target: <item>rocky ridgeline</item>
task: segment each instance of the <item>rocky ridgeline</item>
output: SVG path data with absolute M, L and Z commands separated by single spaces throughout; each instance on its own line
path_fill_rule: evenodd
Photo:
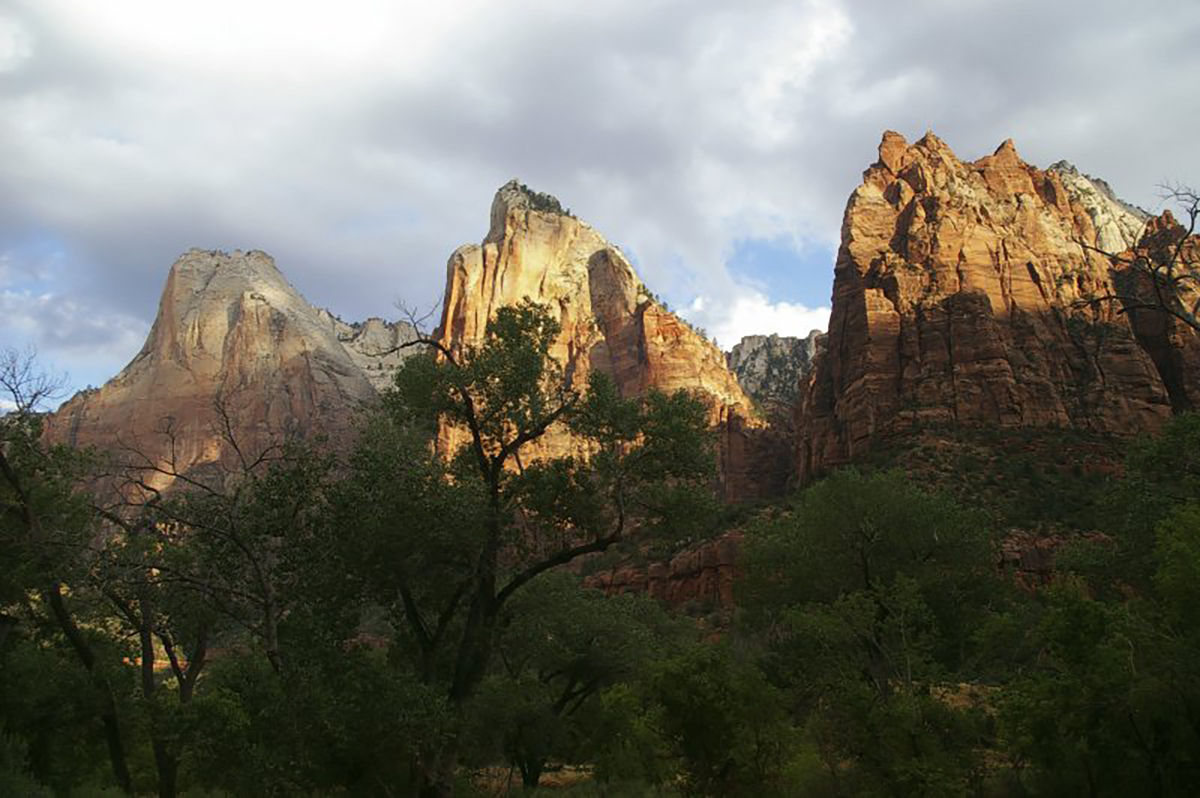
M 1108 185 L 1062 162 L 1044 171 L 1023 162 L 1010 141 L 976 162 L 963 162 L 932 133 L 913 144 L 889 132 L 846 208 L 835 272 L 830 332 L 801 339 L 772 336 L 747 337 L 727 355 L 658 302 L 618 248 L 552 198 L 512 180 L 494 195 L 486 237 L 456 250 L 448 260 L 439 342 L 452 350 L 480 341 L 496 309 L 529 298 L 548 306 L 562 328 L 552 350 L 572 384 L 583 387 L 592 371 L 606 373 L 627 398 L 652 389 L 694 391 L 706 400 L 719 445 L 721 492 L 728 500 L 766 497 L 866 452 L 878 437 L 936 425 L 1053 426 L 1123 434 L 1155 429 L 1174 411 L 1200 405 L 1200 341 L 1194 332 L 1163 315 L 1086 302 L 1111 292 L 1117 276 L 1106 253 L 1173 234 L 1170 216 L 1154 218 L 1116 199 Z M 290 434 L 322 433 L 335 445 L 348 438 L 356 408 L 374 401 L 408 351 L 395 348 L 415 335 L 410 327 L 374 319 L 351 325 L 307 303 L 263 252 L 191 251 L 172 266 L 150 336 L 135 359 L 104 387 L 74 396 L 49 422 L 49 435 L 59 440 L 135 451 L 159 463 L 171 453 L 180 471 L 229 456 L 213 406 L 219 397 L 238 438 L 249 445 Z M 553 430 L 532 456 L 576 452 L 578 445 L 565 430 Z M 461 432 L 444 428 L 438 439 L 448 449 Z
M 785 483 L 790 464 L 778 457 L 779 441 L 771 436 L 717 347 L 656 301 L 623 254 L 590 225 L 560 210 L 562 205 L 513 181 L 500 188 L 492 202 L 490 230 L 481 243 L 461 246 L 449 258 L 440 332 L 442 344 L 452 350 L 480 341 L 495 310 L 527 298 L 548 306 L 562 328 L 551 351 L 575 386 L 584 386 L 593 370 L 610 376 L 623 397 L 637 396 L 651 389 L 693 391 L 706 399 L 721 446 L 721 485 L 725 497 L 737 499 L 773 494 Z M 578 445 L 565 430 L 555 430 L 538 442 L 533 455 L 550 456 L 576 451 Z M 463 430 L 443 429 L 440 438 L 446 451 L 461 443 Z
M 727 365 L 747 393 L 758 406 L 768 411 L 778 408 L 786 408 L 790 412 L 796 402 L 801 381 L 807 374 L 825 334 L 818 330 L 813 330 L 804 338 L 774 334 L 746 336 L 726 354 Z
M 148 461 L 181 473 L 220 461 L 232 455 L 216 406 L 219 401 L 244 452 L 251 452 L 289 435 L 323 434 L 334 446 L 345 441 L 352 430 L 355 409 L 374 400 L 407 350 L 379 355 L 413 336 L 412 328 L 375 319 L 352 326 L 309 304 L 282 275 L 269 255 L 259 251 L 229 253 L 192 249 L 172 265 L 152 329 L 141 351 L 118 375 L 98 389 L 82 392 L 66 402 L 50 420 L 48 434 L 52 439 L 110 450 L 123 460 Z M 171 481 L 164 473 L 151 477 L 151 485 L 162 488 Z
M 348 323 L 322 309 L 317 312 L 328 319 L 339 341 L 376 390 L 381 392 L 392 386 L 394 374 L 404 359 L 412 352 L 412 348 L 400 348 L 405 344 L 415 340 L 416 332 L 410 324 L 403 322 L 389 322 L 376 317 L 368 318 L 365 322 Z
M 847 203 L 836 266 L 829 337 L 802 389 L 797 415 L 796 469 L 801 480 L 862 455 L 878 437 L 929 424 L 1059 427 L 1125 434 L 1156 430 L 1176 409 L 1198 406 L 1200 392 L 1200 341 L 1193 331 L 1159 313 L 1124 313 L 1112 304 L 1086 301 L 1112 292 L 1116 274 L 1104 252 L 1123 252 L 1136 246 L 1141 235 L 1173 224 L 1167 216 L 1146 223 L 1145 214 L 1115 199 L 1109 187 L 1062 163 L 1044 171 L 1023 162 L 1010 141 L 976 162 L 963 162 L 933 133 L 910 145 L 899 134 L 888 132 L 879 146 L 879 156 Z
M 221 461 L 231 454 L 214 407 L 218 397 L 241 444 L 251 450 L 281 436 L 320 433 L 336 445 L 348 439 L 357 409 L 375 400 L 410 349 L 396 350 L 416 335 L 409 326 L 375 319 L 353 325 L 311 305 L 291 286 L 264 252 L 228 253 L 191 250 L 172 266 L 153 328 L 140 354 L 116 377 L 100 389 L 80 394 L 64 405 L 49 425 L 51 437 L 83 445 L 126 449 L 181 472 Z M 583 387 L 593 369 L 610 375 L 623 396 L 637 396 L 650 389 L 694 391 L 706 400 L 720 444 L 721 489 L 729 499 L 777 494 L 788 479 L 790 441 L 771 434 L 715 346 L 656 301 L 619 250 L 551 198 L 513 181 L 499 189 L 492 205 L 490 230 L 481 244 L 461 247 L 449 259 L 443 315 L 437 336 L 451 350 L 480 341 L 495 310 L 527 297 L 548 306 L 563 328 L 552 350 L 573 385 Z M 576 451 L 568 432 L 555 429 L 540 442 L 532 457 Z M 460 431 L 444 428 L 438 438 L 447 450 L 457 444 Z

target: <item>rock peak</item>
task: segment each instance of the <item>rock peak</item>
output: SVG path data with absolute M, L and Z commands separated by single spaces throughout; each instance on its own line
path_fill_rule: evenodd
M 510 215 L 515 212 L 533 212 L 565 216 L 574 218 L 569 209 L 565 209 L 556 197 L 550 194 L 533 190 L 516 178 L 513 178 L 498 189 L 493 199 L 491 210 L 491 222 L 487 241 L 503 240 L 505 226 Z
M 310 305 L 288 282 L 269 255 L 259 250 L 227 252 L 192 248 L 176 260 L 170 270 L 152 329 L 141 351 L 118 375 L 96 391 L 76 395 L 55 414 L 47 430 L 52 439 L 78 445 L 131 446 L 156 463 L 172 456 L 180 474 L 200 467 L 215 467 L 229 455 L 228 442 L 216 432 L 215 406 L 218 396 L 238 432 L 239 444 L 253 448 L 287 436 L 323 433 L 334 445 L 350 440 L 354 409 L 375 399 L 400 357 L 382 354 L 412 336 L 406 325 L 367 324 L 357 329 Z M 175 441 L 168 441 L 162 433 L 163 419 L 172 419 Z
M 879 438 L 937 425 L 1071 428 L 1119 434 L 1156 430 L 1176 408 L 1200 406 L 1200 368 L 1193 367 L 1180 376 L 1175 363 L 1200 363 L 1200 337 L 1181 327 L 1163 328 L 1162 321 L 1087 300 L 1115 293 L 1113 264 L 1102 252 L 1122 253 L 1137 245 L 1146 225 L 1114 198 L 1105 184 L 1066 166 L 1042 170 L 1021 161 L 1010 139 L 976 162 L 963 162 L 930 132 L 903 154 L 904 170 L 871 168 L 847 205 L 836 264 L 829 341 L 802 390 L 797 417 L 797 469 L 802 480 L 861 456 Z M 885 133 L 884 144 L 899 142 Z
M 925 134 L 913 145 L 919 147 L 935 152 L 946 152 L 952 154 L 949 147 L 931 130 L 927 130 Z
M 908 148 L 908 144 L 904 136 L 894 131 L 889 130 L 884 132 L 878 148 L 878 163 L 886 167 L 893 173 L 898 173 L 903 165 L 905 154 Z
M 655 388 L 669 393 L 682 388 L 706 399 L 713 425 L 722 431 L 722 484 L 728 496 L 744 497 L 781 489 L 784 478 L 755 471 L 746 449 L 759 445 L 754 437 L 762 425 L 750 401 L 715 344 L 655 299 L 623 254 L 592 227 L 568 214 L 556 199 L 513 181 L 500 188 L 492 205 L 490 230 L 482 243 L 462 245 L 450 257 L 438 336 L 440 344 L 453 352 L 482 341 L 497 310 L 527 298 L 546 306 L 560 324 L 560 333 L 549 349 L 572 386 L 586 386 L 590 374 L 602 373 L 610 377 L 621 396 L 633 397 Z M 568 430 L 556 429 L 539 440 L 530 455 L 535 458 L 578 452 L 579 441 Z M 464 440 L 461 429 L 445 425 L 439 430 L 438 448 L 452 453 Z M 775 455 L 762 470 L 777 469 L 782 460 Z
M 1020 156 L 1017 152 L 1013 139 L 1011 137 L 1004 140 L 993 153 L 996 156 L 1010 154 L 1020 160 Z

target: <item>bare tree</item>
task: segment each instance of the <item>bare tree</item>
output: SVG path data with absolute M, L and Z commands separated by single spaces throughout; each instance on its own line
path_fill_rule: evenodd
M 49 375 L 38 366 L 36 349 L 29 347 L 24 352 L 7 347 L 0 351 L 0 393 L 4 397 L 0 409 L 19 414 L 36 413 L 48 403 L 62 395 L 66 382 L 65 377 Z
M 160 429 L 162 456 L 151 454 L 141 446 L 125 445 L 122 449 L 121 478 L 116 501 L 105 509 L 105 515 L 128 538 L 148 539 L 158 554 L 143 564 L 125 562 L 141 579 L 202 600 L 208 607 L 261 641 L 271 666 L 282 673 L 284 659 L 279 640 L 279 625 L 287 610 L 280 594 L 287 579 L 280 564 L 289 546 L 299 545 L 297 529 L 304 524 L 308 506 L 319 499 L 319 484 L 329 464 L 282 434 L 268 434 L 264 440 L 249 442 L 241 434 L 226 397 L 219 395 L 214 399 L 213 433 L 219 437 L 227 456 L 198 468 L 180 461 L 180 431 L 172 418 L 163 418 Z M 272 480 L 295 479 L 289 489 L 270 491 Z M 208 629 L 192 645 L 203 654 L 207 645 Z M 191 554 L 181 562 L 169 555 L 186 547 Z M 110 595 L 125 619 L 138 620 Z M 169 640 L 161 640 L 169 659 L 173 659 Z M 123 600 L 136 608 L 140 601 L 137 595 Z
M 77 619 L 68 598 L 67 582 L 76 565 L 72 558 L 57 555 L 79 549 L 81 541 L 91 535 L 92 519 L 87 502 L 76 489 L 77 459 L 59 449 L 44 446 L 37 409 L 59 393 L 63 381 L 48 376 L 38 367 L 34 352 L 0 351 L 0 388 L 11 411 L 0 417 L 0 536 L 6 568 L 26 576 L 20 584 L 2 583 L 5 593 L 35 594 L 50 611 L 51 618 L 88 674 L 99 698 L 99 711 L 114 778 L 123 793 L 133 792 L 114 691 L 87 630 Z
M 1103 295 L 1083 298 L 1077 304 L 1084 307 L 1115 302 L 1119 313 L 1135 313 L 1141 311 L 1164 313 L 1200 333 L 1200 240 L 1195 236 L 1200 222 L 1200 196 L 1195 189 L 1182 185 L 1164 186 L 1164 199 L 1175 202 L 1181 210 L 1182 223 L 1169 211 L 1148 222 L 1134 247 L 1122 253 L 1108 252 L 1085 243 L 1083 248 L 1103 255 L 1114 267 L 1114 290 Z

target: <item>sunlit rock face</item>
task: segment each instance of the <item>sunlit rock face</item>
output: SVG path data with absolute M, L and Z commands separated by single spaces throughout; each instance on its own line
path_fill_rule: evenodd
M 53 416 L 48 433 L 53 439 L 113 451 L 121 461 L 146 462 L 182 472 L 227 462 L 236 455 L 222 430 L 227 425 L 216 405 L 221 404 L 230 429 L 246 456 L 286 437 L 321 435 L 335 445 L 348 439 L 358 409 L 378 398 L 378 388 L 388 382 L 403 353 L 389 350 L 414 335 L 408 325 L 390 325 L 376 319 L 352 326 L 309 304 L 284 278 L 269 255 L 259 251 L 226 253 L 193 249 L 172 265 L 149 338 L 133 361 L 103 387 L 77 394 Z M 161 473 L 153 478 L 154 487 L 165 487 L 171 480 Z
M 1086 299 L 1109 295 L 1120 272 L 1103 253 L 1133 249 L 1147 226 L 1147 215 L 1117 200 L 1107 186 L 1061 163 L 1043 171 L 1022 161 L 1010 140 L 977 162 L 963 162 L 931 132 L 914 144 L 889 131 L 880 143 L 879 156 L 847 203 L 836 265 L 831 320 L 826 347 L 803 384 L 797 410 L 796 466 L 801 480 L 863 454 L 879 436 L 923 424 L 1052 425 L 1119 433 L 1157 429 L 1175 409 L 1200 401 L 1200 376 L 1195 368 L 1196 334 L 1158 313 L 1125 314 L 1117 303 L 1086 304 Z
M 498 191 L 492 204 L 490 230 L 481 244 L 461 246 L 449 259 L 445 297 L 439 334 L 441 343 L 453 351 L 482 340 L 488 321 L 498 308 L 529 298 L 548 307 L 563 329 L 551 350 L 573 386 L 583 388 L 592 371 L 610 375 L 623 397 L 636 396 L 655 388 L 669 393 L 681 388 L 697 392 L 708 402 L 711 420 L 723 438 L 742 436 L 741 429 L 762 427 L 749 400 L 716 345 L 660 304 L 636 274 L 624 255 L 591 226 L 563 211 L 557 200 L 511 181 Z M 753 465 L 745 461 L 745 447 L 722 446 L 722 487 L 731 499 L 755 494 Z M 545 456 L 577 451 L 577 444 L 565 430 L 555 430 L 538 443 L 536 455 Z M 453 448 L 463 441 L 462 430 L 444 429 L 440 437 L 443 448 Z

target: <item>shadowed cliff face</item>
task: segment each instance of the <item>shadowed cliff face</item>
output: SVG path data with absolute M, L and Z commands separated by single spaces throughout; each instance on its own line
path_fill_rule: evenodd
M 1125 314 L 1111 303 L 1086 306 L 1080 301 L 1111 293 L 1119 273 L 1099 250 L 1118 252 L 1135 247 L 1146 224 L 1146 215 L 1116 200 L 1106 186 L 1061 163 L 1043 171 L 1024 163 L 1009 140 L 992 155 L 967 164 L 931 133 L 912 145 L 890 131 L 883 136 L 877 160 L 847 203 L 836 267 L 830 328 L 826 348 L 802 387 L 797 413 L 797 469 L 802 480 L 863 453 L 877 437 L 922 423 L 1068 427 L 1125 434 L 1156 429 L 1180 402 L 1200 398 L 1200 371 L 1164 370 L 1163 364 L 1195 361 L 1198 343 L 1196 335 L 1158 313 Z
M 114 451 L 119 459 L 128 461 L 135 452 L 158 464 L 184 472 L 234 456 L 221 431 L 223 420 L 215 409 L 219 399 L 240 444 L 247 453 L 290 436 L 326 435 L 334 445 L 346 439 L 352 427 L 356 408 L 377 398 L 377 388 L 388 380 L 401 355 L 375 356 L 412 336 L 409 328 L 373 319 L 362 325 L 350 325 L 308 304 L 286 280 L 268 255 L 259 251 L 227 253 L 191 250 L 172 265 L 152 330 L 142 350 L 122 372 L 99 389 L 82 392 L 63 405 L 50 421 L 48 433 L 52 439 Z M 151 484 L 164 488 L 171 480 L 160 473 Z
M 610 375 L 623 397 L 636 396 L 654 387 L 669 393 L 682 388 L 698 392 L 710 403 L 712 421 L 722 435 L 722 475 L 726 494 L 732 498 L 756 495 L 758 478 L 750 475 L 754 465 L 745 462 L 744 445 L 731 448 L 726 439 L 762 425 L 718 348 L 656 301 L 619 250 L 586 223 L 537 201 L 540 196 L 513 181 L 499 189 L 492 204 L 490 232 L 480 245 L 461 246 L 449 259 L 443 314 L 439 332 L 441 344 L 453 350 L 481 341 L 489 318 L 499 307 L 514 304 L 526 297 L 548 306 L 563 329 L 550 353 L 561 363 L 573 386 L 584 387 L 593 370 Z M 544 456 L 573 452 L 576 445 L 564 430 L 555 430 L 540 442 L 537 453 Z M 453 448 L 463 440 L 461 431 L 447 429 L 440 436 L 443 448 Z
M 744 389 L 760 407 L 774 419 L 777 410 L 790 414 L 795 405 L 800 384 L 811 368 L 812 362 L 825 337 L 824 333 L 814 329 L 804 338 L 776 335 L 778 334 L 746 336 L 725 355 L 728 366 Z

